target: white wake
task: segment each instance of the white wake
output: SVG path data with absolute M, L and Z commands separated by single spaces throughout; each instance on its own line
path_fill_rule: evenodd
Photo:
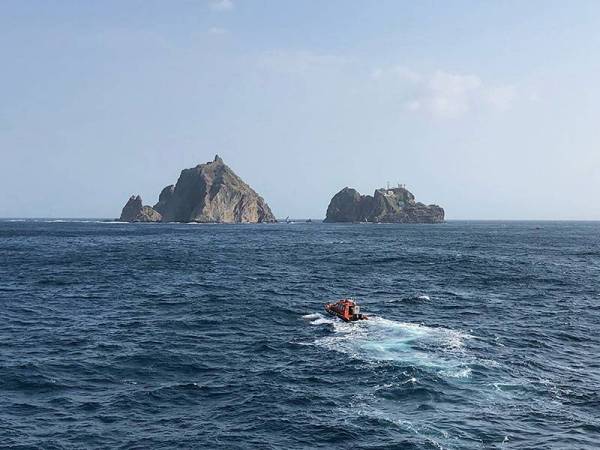
M 332 351 L 340 352 L 354 358 L 366 361 L 395 361 L 434 372 L 441 376 L 455 378 L 468 378 L 472 372 L 469 366 L 471 361 L 464 343 L 473 336 L 466 333 L 442 327 L 430 327 L 418 324 L 396 321 L 374 316 L 365 321 L 346 323 L 336 319 L 327 318 L 318 313 L 304 316 L 313 325 L 326 324 L 332 328 L 332 334 L 316 339 L 314 344 Z

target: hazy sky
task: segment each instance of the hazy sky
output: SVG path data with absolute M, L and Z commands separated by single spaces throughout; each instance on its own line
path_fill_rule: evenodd
M 268 201 L 276 216 L 323 218 L 331 196 L 346 185 L 368 194 L 388 181 L 405 183 L 421 202 L 442 204 L 449 218 L 551 218 L 600 219 L 600 1 L 381 1 L 320 0 L 54 1 L 4 0 L 0 2 L 0 217 L 117 217 L 128 196 L 139 193 L 147 204 L 154 204 L 162 187 L 175 182 L 181 169 L 213 159 L 215 152 Z

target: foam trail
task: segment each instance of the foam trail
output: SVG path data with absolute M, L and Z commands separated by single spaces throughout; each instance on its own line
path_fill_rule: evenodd
M 335 322 L 330 318 L 326 317 L 319 313 L 311 313 L 313 314 L 308 314 L 303 316 L 302 315 L 303 319 L 310 321 L 311 325 L 332 324 Z
M 312 314 L 307 314 L 302 316 L 304 319 L 311 320 L 317 319 L 322 317 L 322 315 L 318 313 L 310 313 Z
M 333 334 L 316 340 L 314 344 L 325 348 L 347 354 L 354 358 L 367 361 L 395 361 L 434 372 L 441 376 L 453 378 L 466 378 L 470 376 L 471 370 L 468 364 L 470 359 L 464 348 L 464 342 L 472 336 L 465 333 L 445 328 L 435 328 L 413 323 L 400 322 L 375 316 L 366 321 L 347 323 L 333 320 Z M 324 322 L 320 318 L 311 323 L 316 325 Z
M 334 322 L 330 319 L 324 318 L 318 318 L 318 319 L 311 321 L 311 325 L 332 324 Z

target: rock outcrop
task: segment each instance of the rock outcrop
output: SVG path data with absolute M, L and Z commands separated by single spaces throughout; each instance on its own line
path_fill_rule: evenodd
M 213 161 L 182 171 L 176 184 L 167 186 L 161 191 L 158 201 L 153 208 L 147 207 L 160 217 L 160 221 L 167 222 L 233 223 L 250 223 L 277 222 L 266 202 L 225 164 L 217 154 Z M 126 207 L 129 214 L 121 215 L 123 221 L 130 217 L 138 217 L 141 204 L 141 199 L 129 205 L 136 198 L 132 198 Z
M 336 194 L 332 199 L 328 207 L 325 222 L 364 222 L 387 223 L 444 223 L 444 209 L 436 205 L 427 205 L 415 201 L 414 195 L 403 187 L 376 190 L 373 196 L 362 195 L 354 189 L 346 187 Z
M 131 196 L 125 206 L 124 206 L 119 220 L 126 222 L 160 222 L 162 218 L 161 214 L 156 211 L 152 207 L 143 205 L 141 197 L 138 195 L 136 196 Z
M 157 204 L 155 204 L 153 208 L 157 211 L 162 215 L 165 211 L 169 202 L 173 196 L 175 185 L 169 185 L 164 188 L 159 195 L 159 200 Z

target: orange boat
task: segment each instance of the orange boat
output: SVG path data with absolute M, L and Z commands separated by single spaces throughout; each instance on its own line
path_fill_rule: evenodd
M 362 320 L 366 320 L 369 318 L 367 316 L 360 313 L 360 307 L 354 300 L 348 299 L 342 299 L 334 303 L 329 303 L 325 305 L 325 310 L 330 314 L 334 315 L 347 322 L 354 321 Z

